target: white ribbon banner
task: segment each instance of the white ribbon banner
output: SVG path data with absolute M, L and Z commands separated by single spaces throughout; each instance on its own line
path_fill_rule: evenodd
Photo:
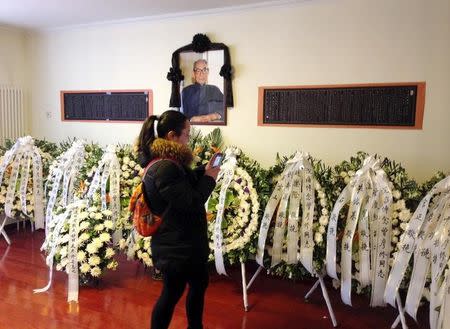
M 236 156 L 238 151 L 234 148 L 230 147 L 225 152 L 225 159 L 221 167 L 221 171 L 222 183 L 220 192 L 219 197 L 219 201 L 217 213 L 215 220 L 214 227 L 213 241 L 214 245 L 215 266 L 218 273 L 220 274 L 227 275 L 224 264 L 223 253 L 223 245 L 222 222 L 224 214 L 226 197 L 226 193 L 229 186 L 233 178 L 237 162 Z
M 387 283 L 384 296 L 385 301 L 395 307 L 396 303 L 395 297 L 397 293 L 412 254 L 415 251 L 419 241 L 423 240 L 425 236 L 426 230 L 429 224 L 430 216 L 427 215 L 429 204 L 433 196 L 443 192 L 448 192 L 450 188 L 450 176 L 437 183 L 423 199 L 422 199 L 408 224 L 404 234 L 402 236 L 400 243 L 399 251 L 394 261 Z

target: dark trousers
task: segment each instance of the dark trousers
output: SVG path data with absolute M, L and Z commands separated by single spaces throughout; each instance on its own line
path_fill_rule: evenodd
M 178 271 L 168 269 L 163 271 L 163 288 L 160 296 L 153 309 L 151 321 L 151 329 L 168 329 L 173 313 L 175 307 L 182 295 L 188 283 L 189 289 L 186 299 L 186 311 L 188 322 L 188 329 L 203 329 L 202 319 L 204 304 L 204 297 L 208 283 L 209 278 L 208 271 L 206 264 L 194 266 Z

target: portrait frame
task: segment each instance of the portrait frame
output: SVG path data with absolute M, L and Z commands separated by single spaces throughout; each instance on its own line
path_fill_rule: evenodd
M 181 109 L 182 104 L 181 89 L 187 87 L 184 72 L 189 79 L 189 74 L 192 70 L 192 66 L 189 67 L 189 63 L 182 62 L 186 54 L 197 53 L 190 58 L 197 57 L 203 59 L 208 58 L 209 54 L 215 51 L 223 51 L 223 63 L 220 68 L 215 69 L 219 76 L 223 78 L 223 88 L 220 88 L 223 93 L 224 104 L 223 113 L 223 120 L 207 122 L 192 122 L 192 124 L 201 125 L 227 125 L 227 109 L 234 106 L 232 88 L 232 69 L 229 51 L 228 47 L 222 43 L 212 43 L 205 34 L 196 34 L 191 43 L 178 49 L 172 54 L 171 67 L 167 75 L 167 79 L 172 82 L 172 87 L 169 105 L 172 108 L 176 108 Z

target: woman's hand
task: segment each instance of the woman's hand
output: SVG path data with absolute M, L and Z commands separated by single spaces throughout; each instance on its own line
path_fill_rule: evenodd
M 220 170 L 220 166 L 217 166 L 213 167 L 212 164 L 215 158 L 216 154 L 212 156 L 212 157 L 208 163 L 205 168 L 205 175 L 207 175 L 211 177 L 215 180 L 217 179 L 218 174 Z

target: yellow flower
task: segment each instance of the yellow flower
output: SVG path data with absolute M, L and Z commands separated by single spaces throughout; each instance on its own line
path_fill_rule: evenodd
M 98 267 L 96 266 L 92 268 L 90 272 L 90 274 L 94 277 L 99 277 L 101 274 L 101 269 Z
M 78 262 L 82 262 L 84 261 L 86 257 L 86 253 L 84 251 L 80 250 L 79 252 L 78 250 L 77 257 Z
M 86 273 L 90 271 L 90 267 L 89 264 L 85 263 L 82 263 L 81 267 L 80 265 L 80 270 L 82 273 Z
M 89 265 L 93 266 L 101 264 L 100 263 L 100 258 L 97 256 L 91 256 L 88 261 Z

